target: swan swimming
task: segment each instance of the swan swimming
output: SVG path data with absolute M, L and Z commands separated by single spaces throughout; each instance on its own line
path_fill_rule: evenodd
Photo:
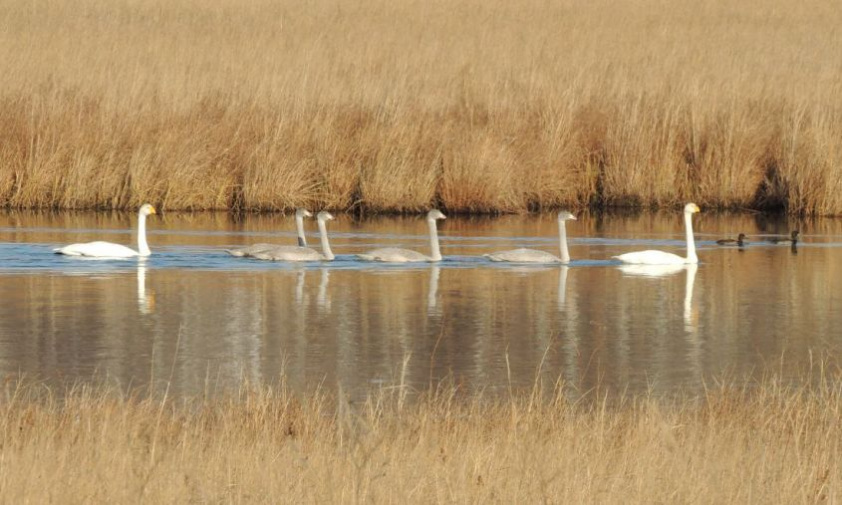
M 361 254 L 357 254 L 357 257 L 366 261 L 374 261 L 400 263 L 411 262 L 436 262 L 442 260 L 439 243 L 436 221 L 447 217 L 439 210 L 434 209 L 428 212 L 426 219 L 429 228 L 431 252 L 431 256 L 427 256 L 421 253 L 411 250 L 400 248 L 382 248 L 374 250 Z
M 563 211 L 558 214 L 558 218 L 560 258 L 544 251 L 523 248 L 519 249 L 487 254 L 483 255 L 492 261 L 499 262 L 542 263 L 570 263 L 570 257 L 567 245 L 565 221 L 570 220 L 577 220 L 574 215 L 567 211 Z
M 276 261 L 332 261 L 335 257 L 330 247 L 327 234 L 326 222 L 335 218 L 328 211 L 320 211 L 317 216 L 318 225 L 322 249 L 321 253 L 309 247 L 285 246 L 276 246 L 249 255 L 257 259 Z
M 277 244 L 260 243 L 236 249 L 226 250 L 230 255 L 238 257 L 250 256 L 268 249 L 279 247 Z M 308 210 L 303 208 L 298 208 L 295 213 L 295 219 L 298 241 L 298 247 L 307 247 L 306 239 L 304 231 L 304 217 L 312 217 L 312 213 Z
M 613 257 L 625 263 L 634 264 L 657 265 L 668 265 L 693 264 L 698 263 L 698 258 L 696 254 L 692 225 L 692 214 L 700 212 L 699 207 L 694 203 L 688 203 L 684 208 L 684 216 L 687 246 L 687 256 L 683 257 L 675 254 L 657 250 L 648 250 L 644 251 L 627 253 Z
M 155 208 L 149 204 L 145 204 L 140 207 L 138 214 L 138 252 L 132 249 L 123 245 L 109 242 L 99 241 L 73 244 L 54 249 L 54 253 L 72 256 L 98 258 L 120 258 L 143 257 L 149 256 L 151 252 L 148 246 L 146 238 L 146 216 L 156 214 Z

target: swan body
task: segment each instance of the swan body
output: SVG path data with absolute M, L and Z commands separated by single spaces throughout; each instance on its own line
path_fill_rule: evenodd
M 331 250 L 327 235 L 326 222 L 335 219 L 328 211 L 320 211 L 317 216 L 322 252 L 316 250 L 308 247 L 284 246 L 275 246 L 249 255 L 257 259 L 275 261 L 332 261 L 335 257 Z
M 431 252 L 430 256 L 425 255 L 416 251 L 400 248 L 382 248 L 374 250 L 361 254 L 357 254 L 357 257 L 366 261 L 375 261 L 395 263 L 420 262 L 436 262 L 442 260 L 436 224 L 437 220 L 446 219 L 446 217 L 440 210 L 434 209 L 428 212 L 426 219 L 429 228 Z
M 693 264 L 698 263 L 698 258 L 696 254 L 692 226 L 692 214 L 700 212 L 699 207 L 693 203 L 688 203 L 684 208 L 684 216 L 687 247 L 687 256 L 683 257 L 675 254 L 657 250 L 650 250 L 628 253 L 613 257 L 625 263 L 632 264 L 655 265 L 670 265 Z
M 570 220 L 577 220 L 574 215 L 567 211 L 563 211 L 558 214 L 559 239 L 560 257 L 557 257 L 547 252 L 538 250 L 522 248 L 518 249 L 487 254 L 483 255 L 492 261 L 499 262 L 540 263 L 570 263 L 570 257 L 567 245 L 565 221 Z
M 794 229 L 791 233 L 789 238 L 773 238 L 769 241 L 776 244 L 785 245 L 796 245 L 798 241 L 799 231 Z
M 252 256 L 255 254 L 274 248 L 281 247 L 276 244 L 261 243 L 236 249 L 226 250 L 230 255 L 237 257 Z M 312 217 L 312 213 L 305 208 L 298 208 L 295 213 L 295 220 L 297 235 L 298 247 L 307 247 L 306 237 L 304 231 L 304 218 L 308 217 Z
M 85 243 L 77 243 L 54 249 L 55 253 L 69 256 L 99 258 L 120 258 L 145 257 L 151 254 L 146 238 L 146 216 L 156 214 L 155 208 L 149 204 L 145 204 L 140 207 L 138 214 L 138 250 L 136 251 L 123 245 L 104 241 L 97 241 Z
M 746 243 L 745 240 L 746 236 L 744 233 L 740 233 L 736 239 L 722 239 L 715 241 L 719 245 L 736 245 L 742 247 Z

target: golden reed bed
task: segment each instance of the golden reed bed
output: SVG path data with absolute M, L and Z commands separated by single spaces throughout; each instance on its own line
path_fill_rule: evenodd
M 842 381 L 832 378 L 818 386 L 788 387 L 771 378 L 751 386 L 717 386 L 700 397 L 668 400 L 644 397 L 607 400 L 597 391 L 570 397 L 571 390 L 561 387 L 492 397 L 462 393 L 457 387 L 443 386 L 429 394 L 409 399 L 400 387 L 373 392 L 367 400 L 352 404 L 324 391 L 297 395 L 283 386 L 247 388 L 223 399 L 145 399 L 121 396 L 114 388 L 80 386 L 60 396 L 41 386 L 8 381 L 0 406 L 0 502 L 6 503 L 679 503 L 837 503 L 842 497 L 842 422 Z
M 7 0 L 0 8 L 0 205 L 25 208 L 134 208 L 147 200 L 166 209 L 286 209 L 298 206 L 366 211 L 414 211 L 434 205 L 456 212 L 513 212 L 559 206 L 663 206 L 693 200 L 703 206 L 786 210 L 792 213 L 842 215 L 842 11 L 833 0 L 663 1 L 341 0 L 291 1 L 171 0 Z

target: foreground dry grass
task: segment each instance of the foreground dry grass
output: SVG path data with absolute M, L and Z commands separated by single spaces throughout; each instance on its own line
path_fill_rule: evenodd
M 705 206 L 783 208 L 793 213 L 842 214 L 842 16 L 836 2 L 828 0 L 673 1 L 523 1 L 318 0 L 314 2 L 214 0 L 131 0 L 101 1 L 8 0 L 0 10 L 0 204 L 13 207 L 134 208 L 146 200 L 168 209 L 285 209 L 300 205 L 372 211 L 414 211 L 434 205 L 457 211 L 487 212 L 584 205 L 671 205 L 691 199 Z
M 43 387 L 8 384 L 0 409 L 0 488 L 3 503 L 149 502 L 154 503 L 222 502 L 303 503 L 419 502 L 424 503 L 835 503 L 841 498 L 842 382 L 835 380 L 813 388 L 788 388 L 771 379 L 755 387 L 719 387 L 702 398 L 671 401 L 640 398 L 605 403 L 596 396 L 576 402 L 558 394 L 514 394 L 503 400 L 461 395 L 449 387 L 410 401 L 394 389 L 374 396 L 355 406 L 321 393 L 298 396 L 282 387 L 249 389 L 224 400 L 169 401 L 127 398 L 103 388 L 79 387 L 60 399 Z

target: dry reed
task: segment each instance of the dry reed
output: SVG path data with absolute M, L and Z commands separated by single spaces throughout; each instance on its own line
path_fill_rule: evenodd
M 158 503 L 217 502 L 302 503 L 420 502 L 425 503 L 834 503 L 841 498 L 842 382 L 835 378 L 815 386 L 789 386 L 770 378 L 752 386 L 721 385 L 694 399 L 616 398 L 611 401 L 597 393 L 573 398 L 565 388 L 516 392 L 501 399 L 468 394 L 447 385 L 420 397 L 408 398 L 403 388 L 384 389 L 355 404 L 321 391 L 297 395 L 283 386 L 246 388 L 228 398 L 181 400 L 128 397 L 108 387 L 80 386 L 61 396 L 42 386 L 9 381 L 0 408 L 0 486 L 3 503 L 151 502 Z
M 464 212 L 511 212 L 558 206 L 666 206 L 692 199 L 706 206 L 779 209 L 806 214 L 842 214 L 842 31 L 842 10 L 828 0 L 710 1 L 547 2 L 320 0 L 316 2 L 119 0 L 99 1 L 9 0 L 0 7 L 0 203 L 11 207 L 134 208 L 146 200 L 168 209 L 276 210 L 300 205 L 373 211 L 416 211 L 433 205 Z

